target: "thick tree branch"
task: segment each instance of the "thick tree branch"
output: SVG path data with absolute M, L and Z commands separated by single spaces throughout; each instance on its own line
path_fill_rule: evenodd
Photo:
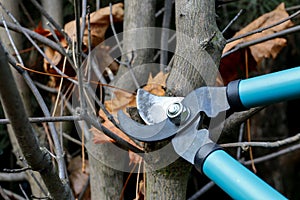
M 33 128 L 32 127 L 29 121 L 22 101 L 8 64 L 7 56 L 1 43 L 0 48 L 0 95 L 1 101 L 7 116 L 11 123 L 12 127 L 24 156 L 31 167 L 34 171 L 39 171 L 51 195 L 55 199 L 72 199 L 72 194 L 70 189 L 68 185 L 60 180 L 51 161 L 51 159 L 47 152 L 41 150 Z

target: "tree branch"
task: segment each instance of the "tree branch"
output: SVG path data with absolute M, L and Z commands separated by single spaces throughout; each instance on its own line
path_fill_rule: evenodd
M 226 148 L 229 147 L 241 147 L 242 149 L 246 149 L 251 146 L 252 147 L 256 147 L 271 148 L 275 148 L 292 143 L 296 142 L 300 140 L 300 133 L 299 133 L 294 136 L 286 138 L 285 139 L 272 142 L 241 142 L 231 143 L 221 144 L 219 145 Z
M 0 95 L 1 101 L 7 116 L 11 122 L 12 127 L 25 158 L 32 169 L 36 171 L 39 171 L 51 195 L 55 199 L 72 199 L 72 195 L 71 191 L 69 187 L 66 183 L 62 183 L 58 176 L 52 163 L 50 157 L 47 153 L 42 151 L 39 146 L 34 130 L 31 125 L 29 121 L 22 101 L 8 64 L 8 58 L 1 43 L 0 46 Z

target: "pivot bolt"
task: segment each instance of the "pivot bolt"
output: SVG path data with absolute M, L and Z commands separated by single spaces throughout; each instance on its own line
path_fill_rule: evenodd
M 170 120 L 176 125 L 179 125 L 183 123 L 188 118 L 189 114 L 189 110 L 179 102 L 177 102 L 170 105 L 169 106 L 167 110 L 167 115 Z

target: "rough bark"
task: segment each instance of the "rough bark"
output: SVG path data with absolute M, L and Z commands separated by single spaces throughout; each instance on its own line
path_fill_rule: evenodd
M 156 0 L 140 1 L 128 0 L 124 2 L 125 4 L 124 26 L 123 45 L 123 50 L 122 61 L 131 60 L 132 56 L 134 56 L 131 63 L 131 67 L 140 87 L 147 82 L 149 73 L 154 74 L 158 72 L 159 68 L 147 67 L 138 67 L 144 64 L 153 63 L 154 50 L 149 48 L 137 49 L 140 43 L 143 43 L 144 47 L 150 46 L 154 43 L 154 39 L 150 32 L 145 31 L 142 38 L 134 34 L 134 30 L 140 28 L 155 27 L 155 16 Z M 115 85 L 133 91 L 137 89 L 137 88 L 132 78 L 132 75 L 127 71 L 129 70 L 127 66 L 121 65 L 116 78 L 117 82 Z
M 177 44 L 175 54 L 173 67 L 167 81 L 167 91 L 169 95 L 184 96 L 192 90 L 203 85 L 214 85 L 218 71 L 221 54 L 225 41 L 216 24 L 215 19 L 215 5 L 213 0 L 179 0 L 175 1 L 176 13 L 176 35 Z M 147 199 L 186 199 L 187 180 L 189 176 L 191 165 L 179 158 L 177 161 L 162 169 L 147 174 Z M 152 149 L 155 149 L 162 144 L 157 143 Z
M 30 167 L 35 171 L 39 172 L 51 196 L 55 199 L 72 199 L 72 194 L 71 190 L 68 185 L 60 180 L 52 163 L 50 155 L 45 151 L 41 150 L 34 130 L 30 123 L 22 101 L 12 74 L 9 67 L 7 57 L 5 53 L 2 44 L 0 47 L 0 89 L 0 96 L 3 107 L 7 116 L 11 123 L 12 128 L 15 135 L 19 144 L 25 159 Z
M 193 0 L 179 0 L 175 2 L 176 10 L 176 18 L 177 44 L 175 54 L 173 67 L 171 72 L 167 81 L 167 89 L 174 95 L 179 96 L 183 96 L 185 95 L 195 88 L 205 85 L 214 85 L 218 71 L 219 62 L 221 57 L 221 52 L 225 44 L 225 41 L 216 24 L 215 17 L 215 4 L 213 0 L 205 0 L 201 1 Z
M 130 31 L 136 28 L 145 27 L 153 27 L 155 20 L 155 4 L 156 0 L 142 1 L 128 0 L 124 2 L 125 6 L 124 26 L 123 43 L 123 47 L 124 55 L 122 55 L 122 60 L 130 59 L 133 51 L 135 57 L 132 62 L 132 65 L 135 77 L 137 77 L 139 83 L 144 84 L 148 78 L 149 71 L 154 71 L 150 68 L 143 68 L 135 67 L 142 64 L 152 62 L 154 55 L 154 51 L 151 49 L 146 49 L 136 50 L 136 47 L 140 41 L 136 40 Z M 116 199 L 120 197 L 123 184 L 123 172 L 118 171 L 107 166 L 96 159 L 92 155 L 90 156 L 91 162 L 91 185 L 92 199 Z M 124 88 L 133 91 L 137 89 L 132 80 L 132 77 L 125 66 L 121 66 L 115 80 L 118 80 L 112 84 L 117 87 Z M 120 160 L 119 155 L 109 153 L 109 148 L 102 145 L 94 145 L 92 151 L 98 154 L 96 157 L 101 157 L 106 158 L 109 154 L 110 160 Z M 151 44 L 152 41 L 150 35 L 145 35 L 143 42 Z

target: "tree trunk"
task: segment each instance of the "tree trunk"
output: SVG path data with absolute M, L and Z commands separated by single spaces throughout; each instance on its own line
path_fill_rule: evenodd
M 167 95 L 184 96 L 197 87 L 204 85 L 214 85 L 218 71 L 219 62 L 221 57 L 221 53 L 225 43 L 225 41 L 216 24 L 215 19 L 215 3 L 211 0 L 175 0 L 176 14 L 176 28 L 177 44 L 174 59 L 174 64 L 167 81 Z M 186 194 L 187 182 L 191 167 L 186 161 L 179 159 L 170 165 L 164 168 L 153 172 L 147 173 L 147 199 L 186 199 Z M 159 148 L 160 144 L 158 142 L 152 150 Z M 148 169 L 151 168 L 151 163 L 148 163 Z M 162 155 L 161 159 L 166 159 Z
M 138 67 L 145 64 L 153 63 L 154 49 L 148 48 L 139 49 L 141 42 L 143 47 L 150 47 L 154 43 L 154 39 L 150 32 L 147 32 L 146 28 L 153 27 L 155 26 L 155 16 L 156 0 L 141 1 L 127 0 L 125 2 L 124 24 L 123 45 L 123 50 L 122 61 L 124 62 L 132 59 L 131 66 L 133 74 L 136 79 L 138 86 L 135 84 L 135 80 L 133 80 L 132 75 L 129 71 L 128 66 L 122 65 L 120 67 L 116 78 L 117 82 L 113 83 L 115 86 L 132 91 L 134 91 L 140 87 L 147 83 L 148 77 L 151 72 L 153 75 L 159 71 L 159 67 L 151 66 L 153 67 Z M 134 30 L 141 28 L 145 28 L 146 32 L 143 32 L 143 37 L 141 38 L 139 32 Z

